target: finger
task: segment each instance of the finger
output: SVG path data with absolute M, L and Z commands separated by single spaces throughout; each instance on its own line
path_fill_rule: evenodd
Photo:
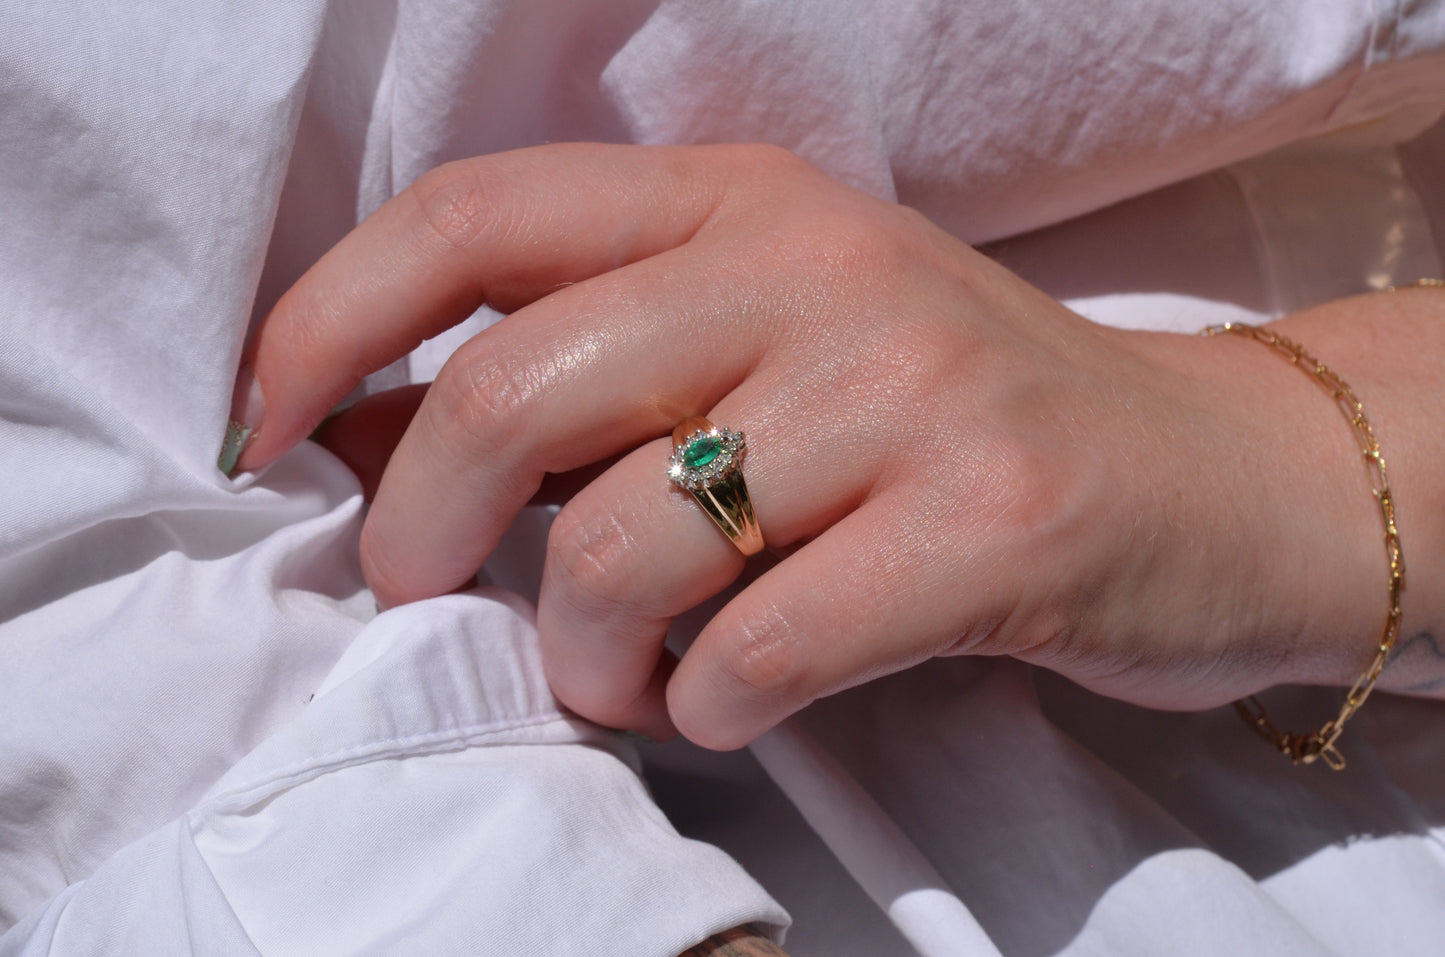
M 537 491 L 545 473 L 565 472 L 670 432 L 676 421 L 714 405 L 748 376 L 768 346 L 769 329 L 750 326 L 744 292 L 708 267 L 706 250 L 697 253 L 668 252 L 556 293 L 469 340 L 444 366 L 398 447 L 380 485 L 362 538 L 362 565 L 378 601 L 390 605 L 440 594 L 473 574 L 519 510 Z
M 365 397 L 349 408 L 326 420 L 313 434 L 313 439 L 336 455 L 355 473 L 362 485 L 365 498 L 372 501 L 388 461 L 421 403 L 427 388 L 425 383 L 385 391 Z
M 717 165 L 680 161 L 678 150 L 588 146 L 550 146 L 451 163 L 427 174 L 384 205 L 313 266 L 268 315 L 249 344 L 238 383 L 235 418 L 253 430 L 238 467 L 257 469 L 303 438 L 362 377 L 410 351 L 423 340 L 462 320 L 484 302 L 508 312 L 567 283 L 577 282 L 681 244 L 699 229 L 723 191 Z
M 580 493 L 560 512 L 552 526 L 538 609 L 538 628 L 550 686 L 562 701 L 578 713 L 608 726 L 629 727 L 664 722 L 667 710 L 654 674 L 672 618 L 717 594 L 737 577 L 745 559 L 687 491 L 673 485 L 665 474 L 672 442 L 662 439 L 637 450 Z M 777 548 L 815 535 L 849 512 L 872 489 L 879 468 L 868 451 L 831 423 L 792 407 L 781 384 L 764 375 L 749 391 L 779 397 L 767 404 L 732 397 L 714 414 L 716 425 L 745 426 L 749 437 L 744 470 L 754 510 L 767 541 Z M 819 450 L 801 457 L 796 449 Z
M 385 391 L 364 398 L 349 408 L 325 420 L 312 435 L 312 439 L 336 455 L 356 474 L 362 485 L 365 499 L 372 500 L 382 475 L 397 445 L 422 401 L 429 384 L 423 383 Z M 618 460 L 617 456 L 564 473 L 547 475 L 529 505 L 559 505 L 567 501 L 602 474 Z
M 695 743 L 720 750 L 741 747 L 815 699 L 928 659 L 950 648 L 960 639 L 955 621 L 988 621 L 989 591 L 981 575 L 968 576 L 960 549 L 934 547 L 921 530 L 924 526 L 899 489 L 868 502 L 745 589 L 704 628 L 677 668 L 667 690 L 668 712 L 679 731 Z
M 743 567 L 744 557 L 713 525 L 685 492 L 670 488 L 664 472 L 672 442 L 663 439 L 638 449 L 564 507 L 552 524 L 538 605 L 538 630 L 549 686 L 568 708 L 604 726 L 636 730 L 654 737 L 676 734 L 666 713 L 664 669 L 670 674 L 673 663 L 664 660 L 663 643 L 673 618 L 725 588 Z

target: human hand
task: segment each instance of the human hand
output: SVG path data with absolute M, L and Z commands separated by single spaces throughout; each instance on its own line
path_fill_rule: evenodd
M 331 427 L 329 442 L 375 490 L 361 542 L 363 570 L 380 603 L 391 605 L 441 594 L 469 580 L 545 477 L 622 456 L 564 505 L 552 528 L 537 615 L 546 671 L 559 700 L 590 719 L 664 738 L 675 728 L 706 747 L 739 747 L 815 698 L 940 654 L 1011 655 L 1050 667 L 1102 692 L 1152 706 L 1209 707 L 1282 680 L 1347 682 L 1358 668 L 1359 637 L 1375 627 L 1371 513 L 1352 504 L 1359 477 L 1331 407 L 1242 343 L 1111 330 L 1089 323 L 908 210 L 843 187 L 785 152 L 767 147 L 664 148 L 556 146 L 461 161 L 424 176 L 345 238 L 283 297 L 248 346 L 246 362 L 265 401 L 249 404 L 256 432 L 239 465 L 257 469 L 300 441 L 359 380 L 487 303 L 512 315 L 459 348 L 432 386 L 367 399 Z M 666 474 L 673 424 L 695 414 L 748 434 L 747 482 L 768 544 L 791 552 L 725 606 L 677 663 L 661 647 L 671 619 L 727 587 L 745 560 Z M 1279 451 L 1281 421 L 1295 424 L 1298 448 Z
M 745 925 L 714 935 L 683 953 L 679 957 L 787 957 L 787 953 L 756 927 Z

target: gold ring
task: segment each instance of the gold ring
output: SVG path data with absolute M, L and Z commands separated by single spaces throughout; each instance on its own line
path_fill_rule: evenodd
M 746 448 L 745 434 L 718 427 L 704 417 L 696 416 L 682 421 L 673 431 L 673 450 L 667 476 L 676 485 L 689 491 L 704 510 L 745 556 L 755 555 L 764 548 L 764 540 L 756 519 L 741 467 Z

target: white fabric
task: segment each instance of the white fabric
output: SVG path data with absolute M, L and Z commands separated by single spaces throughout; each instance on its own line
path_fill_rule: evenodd
M 683 745 L 644 748 L 654 807 L 626 743 L 559 713 L 541 681 L 527 605 L 495 588 L 375 615 L 353 556 L 362 507 L 355 481 L 330 455 L 305 444 L 262 475 L 228 481 L 213 467 L 246 325 L 356 221 L 426 169 L 452 158 L 561 139 L 685 142 L 761 139 L 785 144 L 848 183 L 913 205 L 1099 321 L 1189 330 L 1219 318 L 1272 316 L 1301 304 L 1440 272 L 1445 233 L 1445 124 L 1418 138 L 1445 106 L 1445 4 L 1095 1 L 1027 4 L 724 0 L 400 0 L 26 4 L 10 0 L 0 41 L 0 813 L 0 954 L 46 953 L 678 952 L 713 931 L 750 920 L 790 931 L 791 951 L 804 954 L 1432 954 L 1445 936 L 1445 782 L 1437 781 L 1445 706 L 1380 696 L 1351 724 L 1348 773 L 1291 769 L 1244 733 L 1231 714 L 1159 715 L 1101 700 L 1011 662 L 941 661 L 823 702 L 745 755 L 705 755 Z M 532 595 L 546 514 L 525 514 L 485 573 L 490 582 Z M 425 377 L 481 316 L 373 379 L 372 388 Z M 1332 707 L 1329 692 L 1297 693 L 1305 720 Z

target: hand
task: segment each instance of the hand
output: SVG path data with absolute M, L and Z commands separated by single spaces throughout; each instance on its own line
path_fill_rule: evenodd
M 565 504 L 551 530 L 538 615 L 547 675 L 562 702 L 599 723 L 665 737 L 675 728 L 706 747 L 739 747 L 815 698 L 940 654 L 1012 655 L 1053 668 L 1096 690 L 1148 705 L 1209 707 L 1284 679 L 1349 683 L 1378 620 L 1376 529 L 1345 428 L 1307 382 L 1250 343 L 1115 331 L 1091 324 L 909 211 L 843 187 L 785 152 L 765 147 L 664 148 L 556 146 L 453 163 L 424 176 L 345 238 L 280 301 L 249 345 L 246 362 L 265 402 L 249 405 L 256 433 L 239 464 L 259 468 L 302 439 L 358 381 L 486 303 L 512 315 L 459 348 L 430 388 L 372 397 L 332 426 L 329 441 L 375 490 L 361 545 L 365 578 L 386 606 L 438 595 L 467 582 L 546 477 L 621 456 Z M 732 583 L 745 560 L 665 473 L 674 423 L 695 414 L 748 433 L 747 482 L 768 544 L 791 553 L 726 605 L 677 663 L 661 647 L 671 619 Z
M 756 927 L 745 925 L 714 935 L 683 953 L 679 957 L 788 957 L 784 951 Z

